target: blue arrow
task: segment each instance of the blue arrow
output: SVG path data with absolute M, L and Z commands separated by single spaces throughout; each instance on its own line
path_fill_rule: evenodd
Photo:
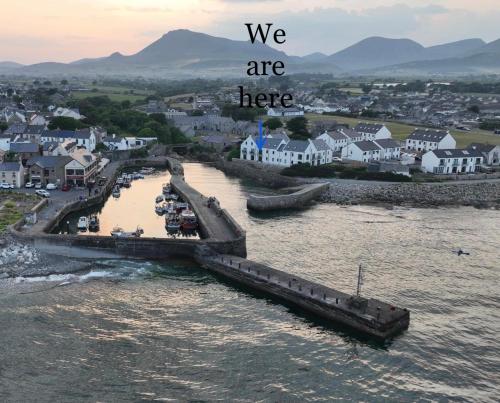
M 264 137 L 263 136 L 263 124 L 262 120 L 259 120 L 259 138 L 256 142 L 257 148 L 258 146 L 259 151 L 261 151 L 266 142 L 266 138 Z

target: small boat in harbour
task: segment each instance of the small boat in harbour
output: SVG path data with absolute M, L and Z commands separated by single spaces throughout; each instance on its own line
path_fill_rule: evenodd
M 98 214 L 92 214 L 89 219 L 89 231 L 95 232 L 99 231 L 100 226 L 99 219 L 97 215 Z
M 155 208 L 155 212 L 159 215 L 163 215 L 165 212 L 165 206 L 163 205 L 157 205 Z
M 181 226 L 179 222 L 180 221 L 173 219 L 175 220 L 169 220 L 166 225 L 166 228 L 168 232 L 176 232 L 180 230 Z
M 170 193 L 171 192 L 171 188 L 170 184 L 163 184 L 162 187 L 162 193 L 165 195 Z
M 112 196 L 115 198 L 119 198 L 121 193 L 120 191 L 120 187 L 117 185 L 116 184 L 112 191 Z
M 152 174 L 154 172 L 154 168 L 150 167 L 142 167 L 141 171 L 140 169 L 140 174 L 147 175 Z
M 87 231 L 89 225 L 88 218 L 85 216 L 83 216 L 79 218 L 77 225 L 78 230 L 81 231 Z
M 156 203 L 160 203 L 164 201 L 165 199 L 163 195 L 158 195 L 155 200 Z
M 138 226 L 136 230 L 137 231 L 129 232 L 124 231 L 121 227 L 115 227 L 111 232 L 111 236 L 112 236 L 116 238 L 139 238 L 144 232 L 142 228 Z
M 181 212 L 180 217 L 180 224 L 182 229 L 185 230 L 192 230 L 197 228 L 198 224 L 196 216 L 190 209 L 186 209 Z
M 124 185 L 124 181 L 123 177 L 119 177 L 118 179 L 117 177 L 116 184 L 117 186 L 122 187 Z

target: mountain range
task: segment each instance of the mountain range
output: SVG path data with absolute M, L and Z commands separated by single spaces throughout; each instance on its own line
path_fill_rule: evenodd
M 245 75 L 248 60 L 280 60 L 284 62 L 288 73 L 308 72 L 313 73 L 332 73 L 336 75 L 417 75 L 500 74 L 500 39 L 486 44 L 482 39 L 467 39 L 435 46 L 425 47 L 411 39 L 393 39 L 378 37 L 370 37 L 331 55 L 327 55 L 318 52 L 302 57 L 289 55 L 259 42 L 253 44 L 249 41 L 237 41 L 182 29 L 171 31 L 135 54 L 126 55 L 116 52 L 106 57 L 81 59 L 71 63 L 62 63 L 50 62 L 26 65 L 10 62 L 0 62 L 0 73 L 6 74 L 39 75 L 88 75 L 159 76 L 167 78 L 212 77 L 235 77 Z

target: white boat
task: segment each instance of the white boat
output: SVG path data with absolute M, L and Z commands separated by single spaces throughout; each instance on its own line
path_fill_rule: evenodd
M 165 199 L 163 195 L 160 195 L 156 197 L 155 201 L 156 203 L 160 203 L 164 201 Z
M 117 177 L 116 184 L 117 185 L 120 187 L 122 187 L 124 183 L 124 179 L 122 177 L 119 177 L 118 179 Z
M 135 171 L 132 175 L 132 176 L 134 180 L 139 179 L 144 179 L 144 175 L 140 173 L 136 172 Z
M 127 232 L 125 231 L 120 227 L 115 227 L 111 232 L 111 236 L 115 237 L 116 238 L 137 238 L 141 236 L 144 232 L 142 228 L 138 227 L 137 227 L 136 231 L 131 232 Z
M 152 174 L 154 172 L 154 168 L 150 167 L 143 167 L 140 171 L 141 174 L 146 175 Z
M 180 230 L 181 226 L 179 222 L 175 220 L 169 220 L 166 225 L 166 229 L 170 232 L 176 232 Z
M 83 216 L 79 218 L 77 225 L 78 230 L 82 231 L 86 231 L 88 228 L 88 223 L 89 225 L 88 218 L 85 216 Z
M 170 184 L 163 184 L 162 187 L 162 193 L 165 194 L 169 194 L 171 192 L 171 188 Z
M 161 205 L 157 205 L 155 208 L 155 212 L 159 215 L 163 215 L 165 212 L 165 206 Z
M 121 193 L 120 190 L 119 186 L 115 186 L 112 191 L 112 196 L 116 198 L 119 198 Z

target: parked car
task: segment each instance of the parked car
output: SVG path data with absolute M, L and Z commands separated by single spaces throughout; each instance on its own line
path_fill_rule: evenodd
M 332 162 L 342 162 L 342 158 L 340 157 L 333 157 L 332 160 Z
M 7 183 L 1 183 L 0 186 L 1 189 L 14 189 L 14 185 Z
M 67 191 L 71 190 L 71 188 L 68 184 L 64 184 L 61 189 L 63 191 Z
M 49 183 L 46 185 L 46 189 L 49 190 L 53 190 L 57 189 L 57 184 Z
M 36 194 L 40 196 L 48 198 L 50 197 L 50 193 L 47 191 L 43 189 L 39 189 L 35 191 Z
M 42 186 L 41 182 L 37 182 L 39 183 L 36 183 L 34 187 L 36 188 L 34 189 L 41 189 L 42 187 Z
M 102 186 L 106 184 L 107 178 L 105 177 L 100 177 L 98 181 L 98 186 Z
M 25 188 L 32 188 L 36 185 L 35 184 L 31 182 L 27 182 L 25 185 Z

